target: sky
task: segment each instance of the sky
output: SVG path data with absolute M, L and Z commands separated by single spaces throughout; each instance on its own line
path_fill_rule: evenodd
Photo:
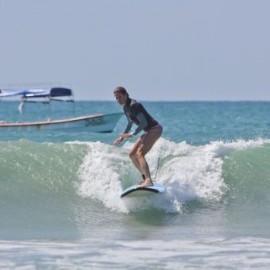
M 132 97 L 141 100 L 165 101 L 214 100 L 270 100 L 270 15 L 270 0 L 45 0 L 0 0 L 0 88 L 34 88 L 62 86 L 72 88 L 77 100 L 113 100 L 113 89 L 118 86 L 124 86 Z

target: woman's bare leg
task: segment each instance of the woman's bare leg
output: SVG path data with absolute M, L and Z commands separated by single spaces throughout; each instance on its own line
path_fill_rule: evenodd
M 135 143 L 131 150 L 129 154 L 129 156 L 135 166 L 139 171 L 142 175 L 143 173 L 143 171 L 141 166 L 137 158 L 137 153 L 138 149 L 140 146 L 142 141 L 142 137 L 140 137 Z
M 151 149 L 155 143 L 160 137 L 162 133 L 162 127 L 157 127 L 159 128 L 154 128 L 148 131 L 144 136 L 140 144 L 138 144 L 137 151 L 137 160 L 140 165 L 141 171 L 145 176 L 145 181 L 140 185 L 143 186 L 148 186 L 153 184 L 152 181 L 148 164 L 145 158 L 145 156 Z

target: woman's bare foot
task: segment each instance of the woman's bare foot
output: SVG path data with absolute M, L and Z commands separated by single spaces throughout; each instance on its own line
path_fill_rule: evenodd
M 142 183 L 137 186 L 142 187 L 152 186 L 153 184 L 152 180 L 150 179 L 145 179 Z
M 145 180 L 146 179 L 144 179 L 140 180 L 137 184 L 138 186 L 143 184 Z

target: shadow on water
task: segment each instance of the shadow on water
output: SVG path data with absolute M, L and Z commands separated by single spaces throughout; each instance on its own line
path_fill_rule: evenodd
M 136 221 L 146 225 L 155 226 L 165 226 L 173 223 L 177 218 L 179 214 L 180 213 L 164 213 L 166 212 L 159 210 L 156 209 L 152 210 L 147 210 L 140 212 L 133 213 L 128 215 L 129 220 L 132 222 Z
M 183 204 L 182 212 L 176 213 L 166 213 L 165 211 L 151 210 L 129 214 L 122 219 L 122 224 L 126 233 L 120 237 L 126 240 L 140 239 L 138 240 L 151 239 L 161 239 L 165 240 L 170 239 L 179 239 L 196 236 L 200 237 L 218 234 L 223 231 L 224 219 L 225 215 L 219 210 L 223 208 L 221 204 L 216 205 L 216 202 L 211 203 L 207 202 L 194 201 Z
M 209 220 L 209 218 L 218 213 L 222 212 L 225 207 L 224 203 L 215 201 L 210 202 L 208 201 L 193 200 L 183 204 L 180 212 L 176 212 L 172 213 L 159 209 L 149 209 L 138 212 L 130 213 L 126 216 L 128 217 L 127 223 L 134 223 L 134 222 L 155 227 L 163 226 L 178 225 L 182 225 L 187 223 L 196 218 L 200 220 Z

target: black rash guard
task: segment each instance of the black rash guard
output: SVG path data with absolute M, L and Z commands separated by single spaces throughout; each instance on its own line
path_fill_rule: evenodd
M 128 98 L 125 105 L 123 106 L 124 112 L 127 118 L 128 122 L 128 124 L 126 128 L 124 133 L 128 133 L 129 132 L 131 128 L 133 123 L 134 123 L 138 126 L 134 132 L 133 131 L 132 135 L 136 135 L 137 134 L 142 130 L 146 132 L 155 126 L 159 124 L 158 123 L 144 108 L 141 103 L 140 103 L 135 100 Z

